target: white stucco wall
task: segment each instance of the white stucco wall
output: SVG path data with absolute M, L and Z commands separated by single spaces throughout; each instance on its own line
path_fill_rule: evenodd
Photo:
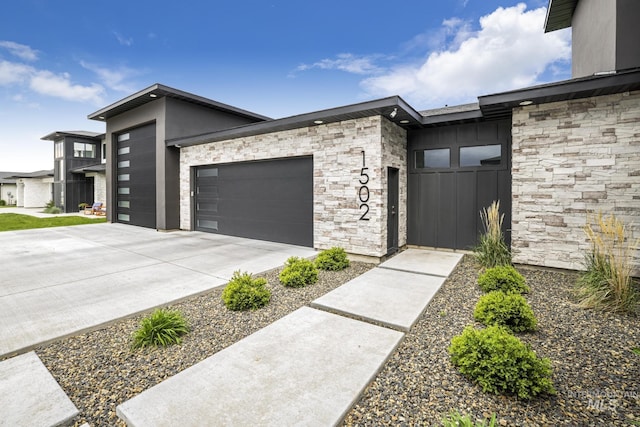
M 44 207 L 48 202 L 52 200 L 52 194 L 53 178 L 22 178 L 17 181 L 18 189 L 18 206 L 29 208 Z
M 14 205 L 17 203 L 17 188 L 16 184 L 0 184 L 0 199 L 4 200 L 9 206 L 11 204 Z M 11 194 L 11 196 L 8 195 Z
M 340 246 L 350 253 L 377 257 L 386 255 L 387 166 L 396 167 L 400 170 L 399 245 L 406 244 L 406 134 L 404 130 L 378 116 L 316 126 L 181 148 L 180 154 L 180 223 L 182 229 L 189 229 L 191 224 L 190 167 L 201 165 L 313 155 L 314 173 L 314 247 L 318 249 Z M 363 162 L 363 150 L 368 174 L 369 208 L 368 221 L 359 220 L 362 214 L 358 193 L 362 185 L 359 181 Z

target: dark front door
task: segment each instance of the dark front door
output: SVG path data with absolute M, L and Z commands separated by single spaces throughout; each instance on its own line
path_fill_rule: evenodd
M 391 167 L 387 167 L 388 181 L 388 194 L 387 207 L 388 211 L 387 216 L 387 255 L 397 252 L 399 244 L 398 242 L 399 228 L 398 214 L 399 196 L 399 169 Z
M 313 157 L 298 157 L 283 159 L 202 166 L 194 168 L 194 226 L 195 230 L 313 247 Z

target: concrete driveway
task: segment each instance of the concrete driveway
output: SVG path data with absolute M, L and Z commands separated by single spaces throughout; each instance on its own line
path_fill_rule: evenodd
M 313 249 L 284 244 L 197 232 L 178 231 L 167 233 L 129 225 L 101 223 L 79 226 L 4 232 L 0 233 L 0 351 L 0 357 L 24 352 L 39 344 L 83 331 L 120 318 L 212 289 L 225 284 L 236 270 L 248 271 L 254 274 L 281 266 L 289 256 L 311 257 L 316 253 Z

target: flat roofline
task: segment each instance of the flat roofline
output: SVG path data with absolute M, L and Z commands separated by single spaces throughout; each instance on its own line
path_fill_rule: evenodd
M 89 119 L 101 121 L 105 121 L 109 118 L 158 99 L 162 97 L 168 97 L 178 99 L 211 108 L 259 121 L 270 120 L 268 117 L 222 103 L 157 83 L 111 104 L 87 116 Z
M 62 137 L 71 136 L 87 138 L 93 139 L 97 139 L 102 137 L 106 134 L 97 132 L 85 131 L 55 131 L 51 133 L 40 138 L 42 140 L 46 140 L 53 141 Z
M 637 68 L 608 74 L 590 76 L 535 86 L 526 88 L 478 97 L 480 108 L 485 118 L 509 112 L 516 107 L 524 105 L 547 103 L 605 95 L 640 90 L 640 68 Z
M 387 118 L 402 127 L 420 126 L 423 117 L 399 96 L 393 96 L 385 98 L 354 104 L 262 122 L 244 125 L 232 128 L 193 136 L 171 139 L 166 142 L 167 146 L 179 147 L 196 145 L 230 139 L 314 126 L 323 125 L 342 121 L 379 115 Z

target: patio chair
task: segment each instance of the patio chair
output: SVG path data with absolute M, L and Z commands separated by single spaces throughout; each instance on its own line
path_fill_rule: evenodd
M 92 215 L 98 215 L 100 214 L 96 213 L 101 211 L 103 207 L 103 203 L 101 202 L 95 202 L 91 207 L 87 206 L 84 211 L 84 214 L 87 215 L 91 214 Z

